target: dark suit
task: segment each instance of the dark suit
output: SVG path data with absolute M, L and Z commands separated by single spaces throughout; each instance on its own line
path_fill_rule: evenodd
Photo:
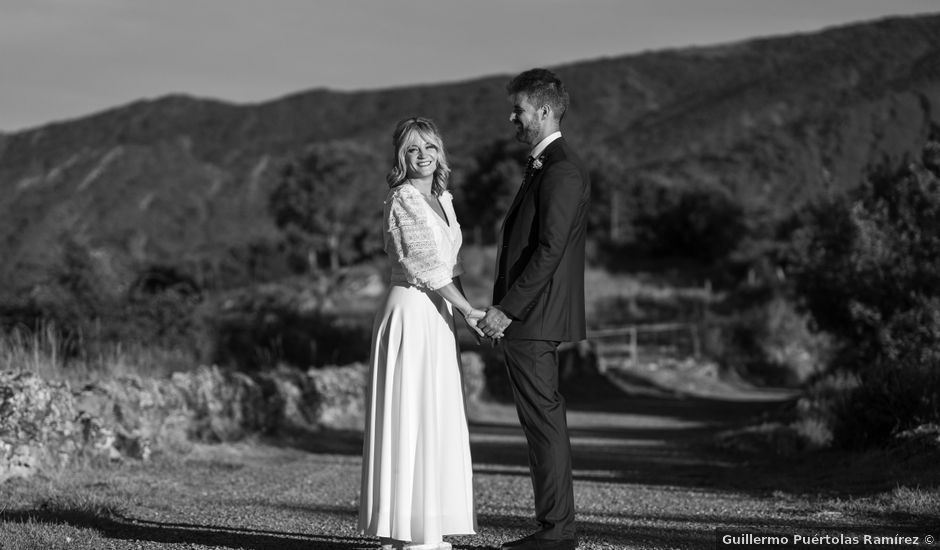
M 564 399 L 558 391 L 557 347 L 560 342 L 582 340 L 586 337 L 584 291 L 585 238 L 590 189 L 589 177 L 582 163 L 563 139 L 559 137 L 541 153 L 542 167 L 532 170 L 520 189 L 504 220 L 497 260 L 497 273 L 493 301 L 513 320 L 504 333 L 503 348 L 519 417 L 529 445 L 529 460 L 535 496 L 536 517 L 543 528 L 536 536 L 549 539 L 575 539 L 573 493 L 570 452 Z

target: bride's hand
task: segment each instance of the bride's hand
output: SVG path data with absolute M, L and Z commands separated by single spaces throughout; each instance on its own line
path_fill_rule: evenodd
M 485 310 L 474 308 L 464 316 L 466 323 L 476 334 L 478 338 L 478 344 L 481 338 L 486 338 L 483 332 L 478 326 L 478 321 L 485 316 Z
M 476 308 L 472 308 L 470 312 L 466 316 L 469 322 L 471 319 L 474 323 L 485 316 L 485 311 L 481 309 Z

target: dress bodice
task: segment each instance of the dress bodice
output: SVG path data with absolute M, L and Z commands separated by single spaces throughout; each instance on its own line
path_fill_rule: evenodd
M 390 190 L 385 202 L 385 250 L 392 260 L 391 284 L 408 284 L 431 290 L 441 288 L 463 272 L 459 257 L 462 240 L 461 229 L 454 212 L 452 196 L 447 190 L 439 197 L 446 221 L 427 203 L 421 193 L 413 185 L 405 183 Z

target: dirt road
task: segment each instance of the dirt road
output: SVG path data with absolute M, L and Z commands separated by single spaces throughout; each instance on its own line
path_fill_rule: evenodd
M 835 505 L 841 493 L 837 474 L 798 463 L 784 464 L 723 454 L 708 445 L 715 433 L 780 405 L 780 394 L 753 392 L 733 400 L 665 397 L 582 396 L 569 406 L 581 548 L 680 549 L 715 549 L 716 529 L 732 533 L 748 532 L 802 534 L 875 533 L 919 528 L 917 518 L 875 517 Z M 148 464 L 129 464 L 113 470 L 92 468 L 49 482 L 17 482 L 0 488 L 0 498 L 7 500 L 0 525 L 9 530 L 32 516 L 32 524 L 61 526 L 64 548 L 225 548 L 311 550 L 374 548 L 375 542 L 357 535 L 356 514 L 360 475 L 359 440 L 354 434 L 336 434 L 330 439 L 200 446 L 186 459 L 157 459 Z M 477 535 L 448 538 L 457 549 L 497 548 L 500 541 L 516 538 L 533 530 L 530 486 L 523 438 L 511 405 L 488 404 L 474 411 L 472 437 L 479 530 Z M 106 508 L 118 510 L 116 516 L 101 512 Z

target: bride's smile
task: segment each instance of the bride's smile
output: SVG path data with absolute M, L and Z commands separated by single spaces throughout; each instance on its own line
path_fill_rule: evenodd
M 438 147 L 434 143 L 421 140 L 410 145 L 405 152 L 405 160 L 408 178 L 419 178 L 432 176 L 437 168 Z

